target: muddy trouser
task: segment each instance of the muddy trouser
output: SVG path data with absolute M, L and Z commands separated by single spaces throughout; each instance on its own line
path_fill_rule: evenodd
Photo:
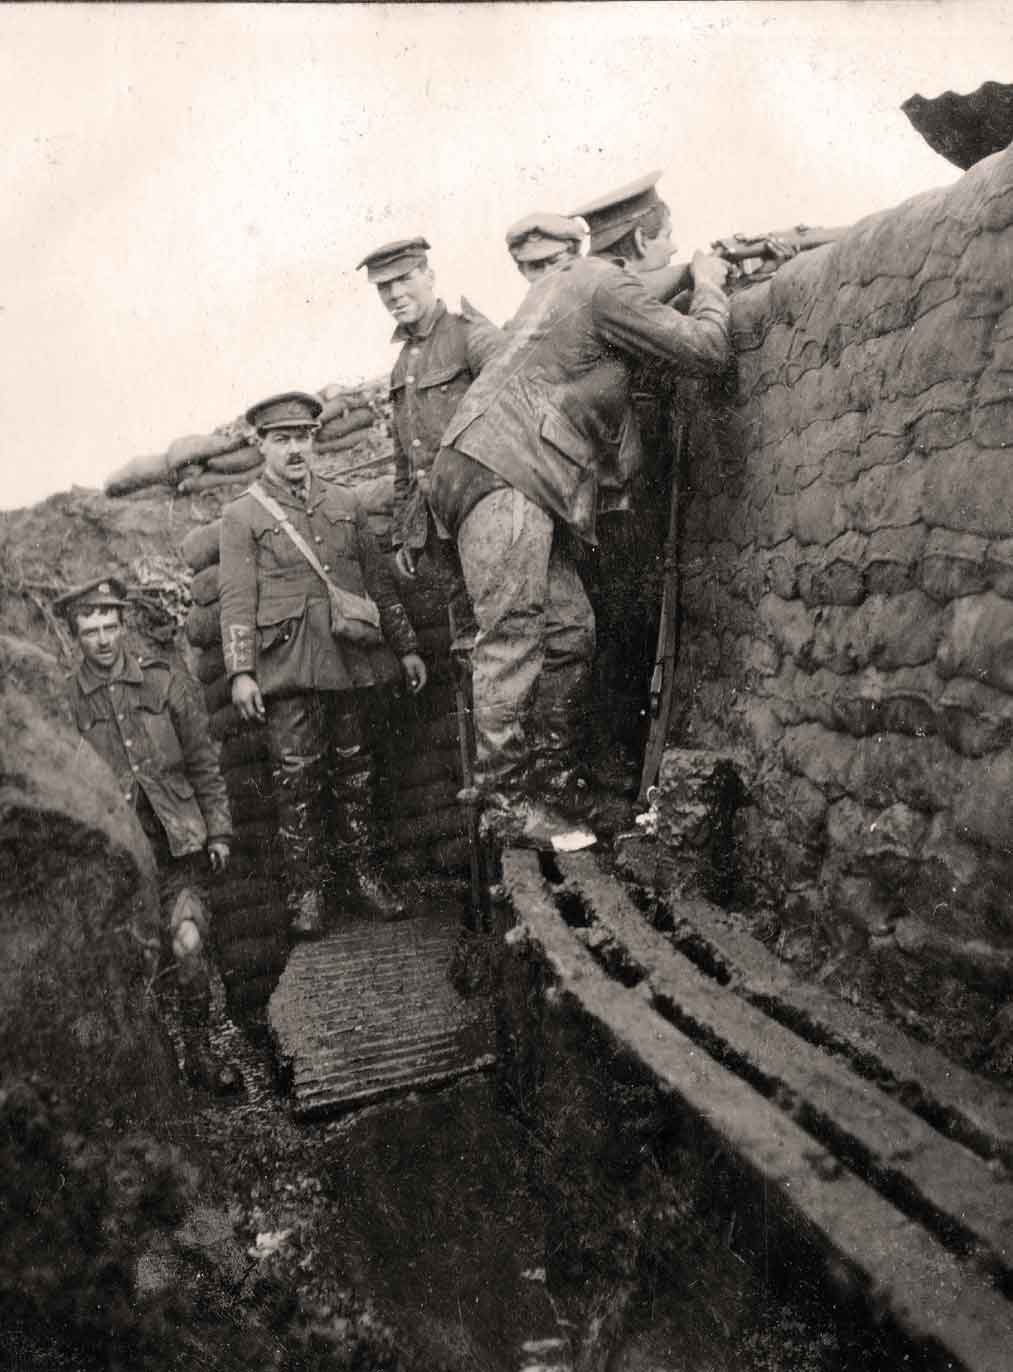
M 475 780 L 480 789 L 517 786 L 525 780 L 536 758 L 552 751 L 560 763 L 575 761 L 586 711 L 595 637 L 594 614 L 579 577 L 551 516 L 517 490 L 504 487 L 484 497 L 464 519 L 458 535 L 458 547 L 479 630 L 473 657 L 473 684 L 476 749 Z
M 278 811 L 278 839 L 285 868 L 288 905 L 295 909 L 304 894 L 324 891 L 333 880 L 335 855 L 340 848 L 369 842 L 363 817 L 369 800 L 365 793 L 369 780 L 365 757 L 361 769 L 355 769 L 354 759 L 362 753 L 363 729 L 357 692 L 351 691 L 304 692 L 267 701 L 267 725 Z M 338 798 L 336 774 L 340 768 L 342 796 Z
M 140 806 L 138 816 L 154 852 L 161 914 L 161 935 L 165 960 L 172 962 L 177 984 L 180 1007 L 185 1019 L 202 1025 L 207 1022 L 210 1010 L 210 973 L 205 945 L 209 934 L 210 907 L 206 884 L 209 864 L 205 851 L 174 858 L 160 823 Z M 172 938 L 186 920 L 191 921 L 200 933 L 201 945 L 180 957 L 171 953 Z

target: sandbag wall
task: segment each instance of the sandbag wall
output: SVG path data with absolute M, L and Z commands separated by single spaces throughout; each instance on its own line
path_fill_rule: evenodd
M 232 704 L 221 648 L 218 594 L 219 520 L 193 529 L 183 541 L 181 552 L 193 575 L 186 635 L 193 651 L 193 670 L 204 687 L 212 734 L 221 744 L 221 763 L 230 798 L 236 835 L 233 861 L 213 894 L 219 966 L 233 1009 L 251 1009 L 267 1001 L 287 956 L 284 876 L 276 843 L 277 811 L 265 728 L 244 722 Z M 413 582 L 399 578 L 402 597 L 418 636 L 419 650 L 429 669 L 429 684 L 417 699 L 399 689 L 372 692 L 364 753 L 348 764 L 347 785 L 370 766 L 373 776 L 371 799 L 377 856 L 387 879 L 455 876 L 468 868 L 467 811 L 455 801 L 462 780 L 457 709 L 446 602 L 439 587 L 423 575 Z M 388 536 L 392 477 L 360 484 L 372 527 L 382 543 Z
M 218 598 L 219 521 L 193 528 L 183 540 L 181 553 L 194 574 L 191 584 L 193 602 L 184 628 L 192 651 L 192 670 L 203 686 L 212 735 L 221 745 L 220 763 L 228 791 L 234 826 L 234 842 L 229 868 L 211 889 L 218 966 L 233 1010 L 251 1009 L 267 1002 L 287 957 L 287 918 L 280 865 L 276 848 L 276 804 L 265 728 L 243 721 L 233 705 L 221 647 Z
M 716 395 L 693 429 L 681 563 L 683 613 L 677 697 L 684 709 L 678 741 L 737 753 L 753 801 L 740 815 L 739 854 L 757 893 L 801 920 L 815 915 L 849 943 L 914 947 L 929 934 L 947 935 L 958 948 L 979 939 L 1013 950 L 1013 806 L 1013 397 L 1013 148 L 979 163 L 955 183 L 860 222 L 835 245 L 798 256 L 767 283 L 732 299 L 737 376 L 731 397 Z

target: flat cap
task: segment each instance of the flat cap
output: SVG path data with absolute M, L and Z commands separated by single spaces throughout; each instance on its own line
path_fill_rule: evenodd
M 107 575 L 82 584 L 69 590 L 54 600 L 52 608 L 65 617 L 69 617 L 70 611 L 74 608 L 82 608 L 86 606 L 90 609 L 122 608 L 127 606 L 127 589 L 122 580 L 117 577 Z
M 582 221 L 556 214 L 536 212 L 519 220 L 507 230 L 506 237 L 507 247 L 516 262 L 526 262 L 543 260 L 559 253 L 566 244 L 579 245 L 588 230 Z
M 590 253 L 597 253 L 612 245 L 637 224 L 643 216 L 662 202 L 655 188 L 662 174 L 661 170 L 655 170 L 584 205 L 573 213 L 587 221 L 590 231 Z
M 381 284 L 405 275 L 416 267 L 427 266 L 426 252 L 431 246 L 423 236 L 410 239 L 398 240 L 384 245 L 365 256 L 357 265 L 356 270 L 366 267 L 368 281 L 373 284 Z
M 319 427 L 319 417 L 323 408 L 322 402 L 315 396 L 309 393 L 293 391 L 273 396 L 256 404 L 246 411 L 245 417 L 248 423 L 261 433 L 277 428 Z

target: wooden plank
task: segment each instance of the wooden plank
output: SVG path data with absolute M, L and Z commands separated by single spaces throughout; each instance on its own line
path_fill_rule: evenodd
M 863 1292 L 875 1316 L 885 1313 L 915 1342 L 943 1351 L 965 1372 L 1008 1372 L 1013 1341 L 1013 1308 L 969 1264 L 960 1262 L 920 1226 L 906 1217 L 805 1132 L 799 1125 L 651 1008 L 649 986 L 627 987 L 607 976 L 560 916 L 533 854 L 510 851 L 503 858 L 503 884 L 522 926 L 515 932 L 515 946 L 533 946 L 558 979 L 561 999 L 602 1026 L 651 1073 L 661 1089 L 713 1130 L 760 1182 L 771 1188 L 784 1212 L 794 1212 L 820 1244 L 830 1264 L 838 1264 L 857 1290 Z

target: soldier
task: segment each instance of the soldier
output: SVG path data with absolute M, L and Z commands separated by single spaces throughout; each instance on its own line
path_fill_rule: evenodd
M 241 1089 L 242 1079 L 236 1066 L 217 1057 L 209 1042 L 210 978 L 203 943 L 209 933 L 209 908 L 205 886 L 207 869 L 220 874 L 228 863 L 232 830 L 227 794 L 200 691 L 187 675 L 157 657 L 138 659 L 126 649 L 123 610 L 127 603 L 124 583 L 111 575 L 76 588 L 54 602 L 70 624 L 83 660 L 69 682 L 69 699 L 79 732 L 111 769 L 151 844 L 156 863 L 160 902 L 177 975 L 184 1046 L 184 1070 L 191 1083 L 224 1095 Z
M 589 233 L 585 221 L 555 214 L 538 212 L 528 215 L 511 226 L 505 235 L 508 249 L 522 276 L 531 284 L 540 279 L 548 272 L 564 265 L 579 254 L 581 245 Z
M 351 772 L 362 748 L 364 692 L 399 677 L 388 643 L 398 655 L 412 693 L 426 685 L 426 668 L 416 652 L 415 634 L 353 490 L 313 473 L 314 436 L 322 406 L 316 396 L 292 391 L 256 404 L 246 413 L 265 461 L 264 477 L 223 510 L 220 545 L 220 603 L 223 650 L 234 702 L 244 719 L 267 724 L 278 797 L 279 837 L 286 866 L 291 936 L 308 938 L 320 935 L 327 901 L 372 918 L 394 918 L 402 908 L 371 865 L 367 805 L 369 775 Z
M 580 765 L 578 742 L 586 706 L 595 633 L 594 616 L 567 545 L 570 533 L 593 545 L 600 489 L 613 491 L 613 509 L 639 461 L 638 436 L 630 409 L 631 377 L 641 361 L 651 361 L 673 372 L 697 376 L 722 371 L 730 356 L 725 263 L 700 253 L 693 258 L 694 295 L 687 318 L 650 295 L 638 277 L 667 264 L 672 254 L 670 212 L 655 191 L 657 172 L 578 211 L 590 226 L 592 254 L 609 247 L 623 258 L 574 257 L 532 284 L 498 351 L 469 390 L 452 420 L 433 468 L 430 497 L 435 514 L 454 535 L 480 630 L 473 662 L 476 738 L 476 797 L 485 807 L 484 828 L 507 842 L 556 847 L 591 843 L 594 834 L 573 825 L 589 808 L 588 780 Z
M 429 476 L 441 437 L 465 391 L 501 342 L 501 331 L 462 299 L 460 313 L 451 313 L 435 294 L 434 277 L 426 255 L 430 245 L 423 237 L 388 243 L 364 257 L 356 269 L 366 268 L 368 282 L 376 286 L 381 302 L 398 323 L 391 341 L 403 344 L 391 374 L 390 395 L 393 414 L 395 475 L 392 541 L 399 569 L 406 576 L 415 577 L 420 556 L 427 556 L 448 598 L 458 649 L 469 647 L 475 623 L 453 544 L 436 529 L 428 507 Z

